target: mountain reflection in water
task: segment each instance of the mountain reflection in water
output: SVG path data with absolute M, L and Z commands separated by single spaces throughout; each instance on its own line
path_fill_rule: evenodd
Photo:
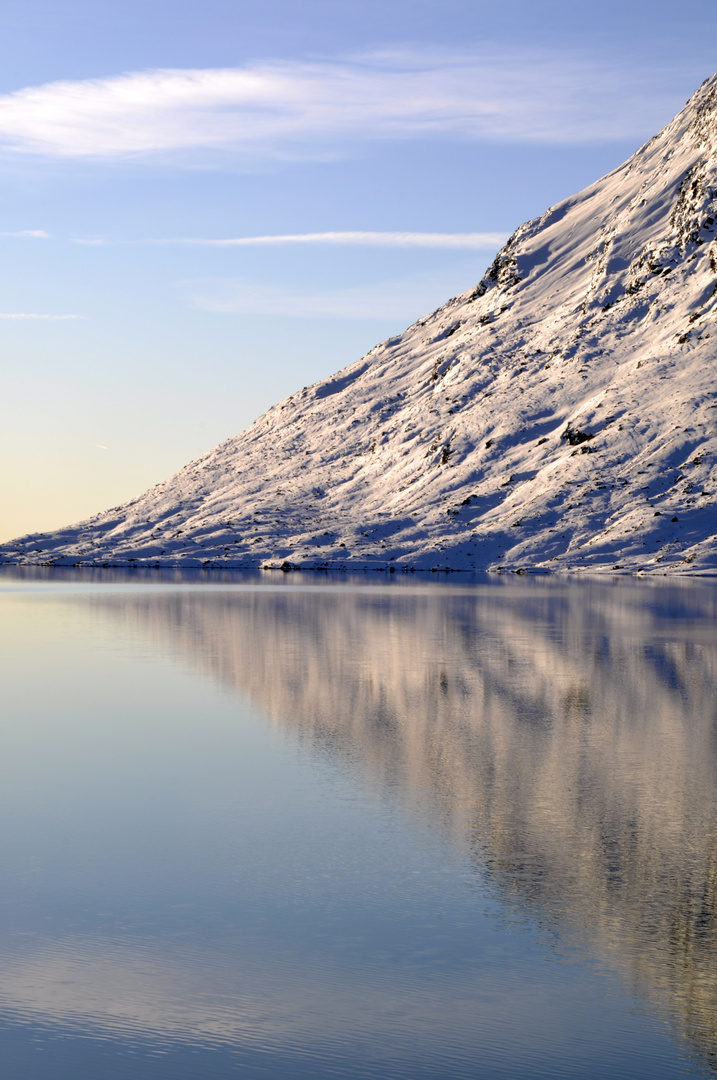
M 571 944 L 580 943 L 620 972 L 634 991 L 670 1016 L 678 1034 L 712 1064 L 717 1046 L 717 793 L 715 729 L 717 710 L 717 629 L 713 586 L 517 582 L 472 589 L 272 588 L 94 593 L 95 608 L 158 640 L 250 698 L 284 728 L 363 773 L 366 782 L 390 794 L 471 852 L 505 896 Z

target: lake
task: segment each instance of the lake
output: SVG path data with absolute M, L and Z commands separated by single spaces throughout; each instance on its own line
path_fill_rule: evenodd
M 341 581 L 308 576 L 3 570 L 0 574 L 0 1057 L 3 1080 L 180 1080 L 233 1077 L 404 1080 L 495 1078 L 714 1077 L 717 1063 L 717 584 L 705 579 L 675 581 L 428 578 L 375 575 Z

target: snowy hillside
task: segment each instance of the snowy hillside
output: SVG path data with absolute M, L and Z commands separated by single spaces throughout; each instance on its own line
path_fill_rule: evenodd
M 25 537 L 0 548 L 0 561 L 27 563 L 321 568 L 510 569 L 690 571 L 717 569 L 717 79 L 716 75 L 702 86 L 675 120 L 616 171 L 517 229 L 478 286 L 456 298 L 327 381 L 299 391 L 272 408 L 250 427 L 135 500 L 58 533 Z

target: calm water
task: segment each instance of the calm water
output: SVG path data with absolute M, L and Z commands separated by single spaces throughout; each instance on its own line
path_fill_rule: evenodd
M 707 1077 L 717 1072 L 717 586 L 703 580 L 667 586 L 644 582 L 573 583 L 515 579 L 466 586 L 406 581 L 318 584 L 296 577 L 191 581 L 51 574 L 30 578 L 7 570 L 0 575 L 0 1066 L 3 1080 L 184 1080 L 190 1078 L 502 1078 Z

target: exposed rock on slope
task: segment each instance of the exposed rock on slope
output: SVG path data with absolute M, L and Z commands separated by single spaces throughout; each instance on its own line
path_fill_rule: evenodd
M 717 494 L 715 362 L 717 358 L 717 81 L 717 75 L 703 85 L 676 119 L 616 171 L 516 230 L 480 283 L 331 379 L 292 395 L 259 418 L 252 426 L 137 499 L 58 533 L 21 538 L 0 551 L 3 562 L 197 565 L 449 569 L 516 568 L 671 571 L 717 569 Z

